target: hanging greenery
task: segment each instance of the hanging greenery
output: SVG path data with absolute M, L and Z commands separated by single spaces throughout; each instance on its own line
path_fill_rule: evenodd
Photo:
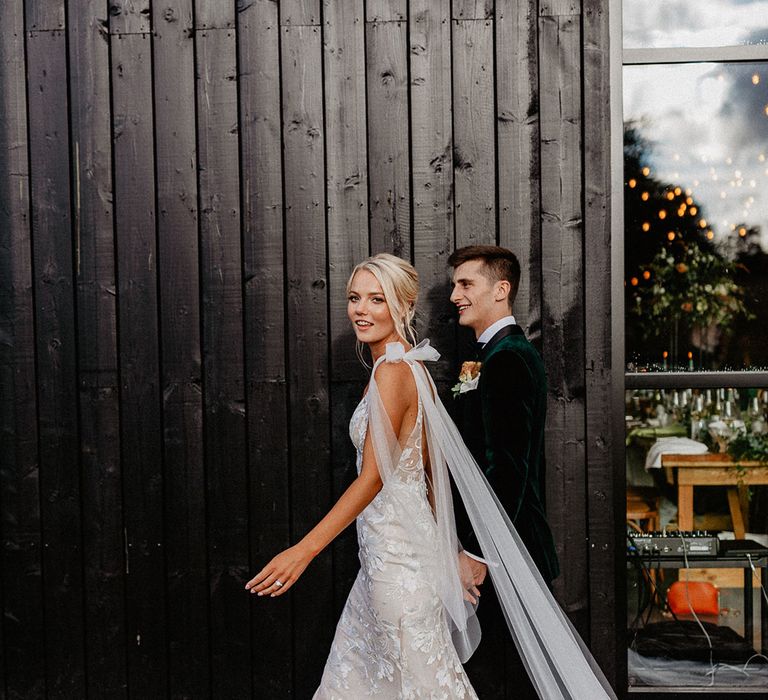
M 650 321 L 642 326 L 645 337 L 656 336 L 666 332 L 669 325 L 681 320 L 691 327 L 707 328 L 714 325 L 724 332 L 728 331 L 739 317 L 752 317 L 745 306 L 743 289 L 734 280 L 736 265 L 716 253 L 701 249 L 698 245 L 693 244 L 672 249 L 665 247 L 658 251 L 648 267 L 650 274 L 650 284 L 638 287 L 633 295 L 633 313 Z

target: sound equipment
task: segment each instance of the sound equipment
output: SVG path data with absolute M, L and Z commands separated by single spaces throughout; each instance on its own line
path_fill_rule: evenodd
M 719 541 L 716 535 L 704 530 L 695 531 L 658 531 L 647 533 L 641 533 L 628 532 L 627 541 L 628 553 L 644 556 L 676 558 L 685 557 L 712 557 L 717 556 L 719 549 Z

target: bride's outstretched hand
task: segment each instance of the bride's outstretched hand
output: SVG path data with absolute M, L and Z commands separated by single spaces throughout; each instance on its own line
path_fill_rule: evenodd
M 289 590 L 306 568 L 314 556 L 298 544 L 285 550 L 277 555 L 245 585 L 245 589 L 259 596 L 277 597 Z

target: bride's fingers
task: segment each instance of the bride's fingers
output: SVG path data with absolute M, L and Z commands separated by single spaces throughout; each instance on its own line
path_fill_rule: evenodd
M 274 585 L 275 590 L 271 594 L 270 592 L 270 597 L 277 597 L 284 594 L 287 590 L 291 588 L 293 584 L 297 579 L 292 577 L 285 580 L 281 580 L 282 586 L 278 586 Z
M 245 588 L 247 590 L 251 590 L 258 586 L 258 585 L 273 573 L 265 567 L 249 581 L 246 583 Z
M 266 589 L 271 586 L 278 577 L 278 574 L 275 572 L 270 572 L 257 583 L 250 588 L 251 594 L 256 593 L 261 596 Z

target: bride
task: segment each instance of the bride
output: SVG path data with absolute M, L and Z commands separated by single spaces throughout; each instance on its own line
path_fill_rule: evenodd
M 348 314 L 358 341 L 358 355 L 366 345 L 374 362 L 369 383 L 350 421 L 350 434 L 357 451 L 357 477 L 324 518 L 300 542 L 277 555 L 245 585 L 255 595 L 277 597 L 289 590 L 318 553 L 356 518 L 361 567 L 338 624 L 315 700 L 356 700 L 360 698 L 477 698 L 462 666 L 480 642 L 480 632 L 475 613 L 479 593 L 456 535 L 449 474 L 453 477 L 479 541 L 512 636 L 541 698 L 572 700 L 615 698 L 612 690 L 552 596 L 442 404 L 424 363 L 440 357 L 426 340 L 416 346 L 412 325 L 418 291 L 417 273 L 410 264 L 389 254 L 378 254 L 356 265 L 347 284 Z

